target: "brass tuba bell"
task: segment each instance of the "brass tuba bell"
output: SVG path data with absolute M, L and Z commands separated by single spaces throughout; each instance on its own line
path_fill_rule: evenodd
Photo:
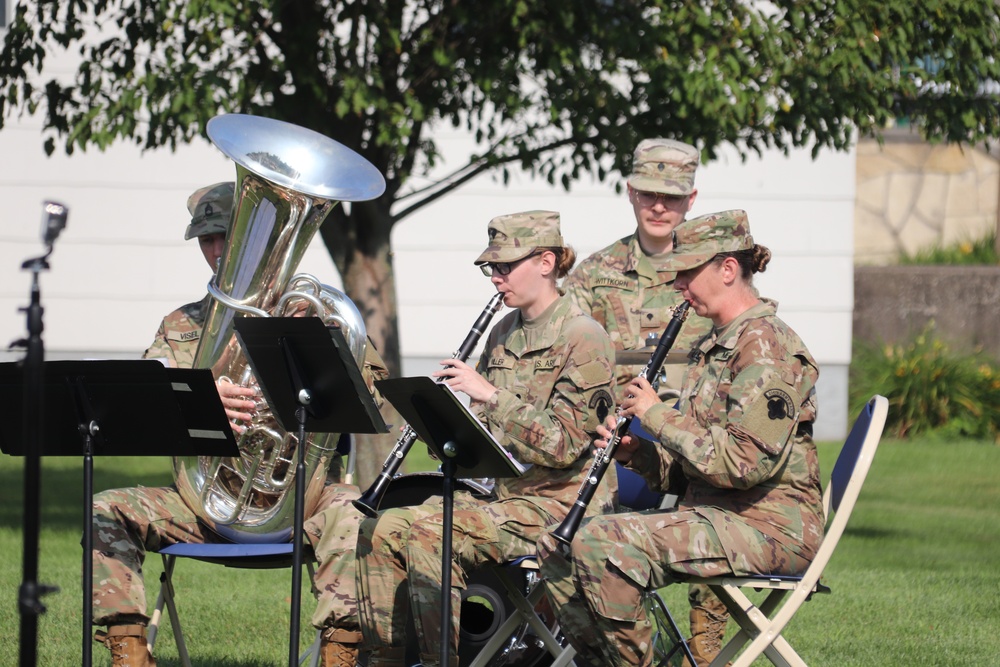
M 374 200 L 385 191 L 385 179 L 367 160 L 341 144 L 318 133 L 285 122 L 248 115 L 231 114 L 214 117 L 206 126 L 210 140 L 236 164 L 237 173 L 233 206 L 225 249 L 215 276 L 207 288 L 212 298 L 193 367 L 211 368 L 217 380 L 223 378 L 244 386 L 256 386 L 246 358 L 235 339 L 233 321 L 237 314 L 262 317 L 287 315 L 302 309 L 340 327 L 359 366 L 363 365 L 367 336 L 361 314 L 349 297 L 306 274 L 295 273 L 299 262 L 322 222 L 340 201 Z M 293 525 L 295 483 L 305 483 L 305 516 L 314 511 L 335 453 L 339 434 L 312 434 L 305 439 L 305 480 L 294 480 L 298 435 L 282 430 L 262 400 L 253 421 L 238 438 L 240 457 L 174 457 L 174 476 L 180 495 L 205 524 L 223 537 L 240 543 L 287 540 Z

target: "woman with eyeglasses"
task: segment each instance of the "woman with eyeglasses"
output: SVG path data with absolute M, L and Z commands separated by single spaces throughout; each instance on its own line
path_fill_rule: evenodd
M 477 367 L 449 358 L 434 375 L 471 399 L 471 407 L 501 445 L 530 468 L 521 477 L 496 480 L 492 502 L 460 492 L 454 494 L 451 651 L 456 665 L 461 594 L 471 570 L 535 553 L 535 541 L 545 528 L 559 523 L 572 506 L 591 458 L 589 449 L 599 424 L 612 412 L 613 348 L 606 332 L 560 293 L 558 283 L 575 261 L 575 252 L 563 243 L 557 212 L 533 211 L 496 217 L 488 224 L 489 245 L 476 261 L 512 310 L 490 331 Z M 370 666 L 404 666 L 406 619 L 412 609 L 422 665 L 439 665 L 441 629 L 442 505 L 438 497 L 421 506 L 387 510 L 362 524 L 358 550 L 358 578 L 362 625 Z M 607 475 L 590 506 L 593 515 L 611 509 L 614 479 Z

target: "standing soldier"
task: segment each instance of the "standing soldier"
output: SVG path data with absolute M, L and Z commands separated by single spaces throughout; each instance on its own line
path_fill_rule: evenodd
M 673 286 L 676 275 L 669 262 L 673 246 L 674 231 L 694 205 L 698 192 L 694 182 L 701 155 L 694 146 L 674 140 L 655 138 L 641 141 L 634 152 L 633 171 L 627 180 L 627 191 L 637 224 L 635 232 L 591 255 L 575 269 L 566 282 L 567 295 L 605 327 L 620 355 L 616 376 L 616 405 L 626 398 L 625 388 L 642 370 L 643 364 L 634 364 L 636 351 L 646 348 L 651 352 L 674 307 L 683 300 Z M 691 652 L 700 667 L 709 664 L 720 649 L 729 612 L 707 586 L 694 585 L 689 588 L 691 639 Z M 674 346 L 675 350 L 687 350 L 711 328 L 711 321 L 691 314 L 687 320 Z M 677 391 L 683 374 L 683 364 L 664 365 L 664 389 Z M 676 475 L 667 491 L 682 497 L 685 483 L 682 476 Z

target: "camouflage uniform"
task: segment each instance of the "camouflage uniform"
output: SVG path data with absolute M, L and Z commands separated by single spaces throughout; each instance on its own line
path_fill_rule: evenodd
M 94 497 L 93 621 L 95 625 L 147 623 L 146 600 L 142 574 L 142 566 L 146 551 L 157 551 L 173 543 L 200 543 L 225 541 L 201 523 L 173 486 L 156 488 L 138 487 L 102 491 Z M 362 516 L 350 502 L 361 494 L 356 486 L 342 484 L 327 484 L 316 505 L 323 509 L 305 521 L 304 532 L 320 561 L 314 582 L 319 602 L 314 618 L 317 627 L 335 626 L 358 631 L 353 568 L 357 528 Z M 185 311 L 186 305 L 163 320 L 153 351 L 161 341 L 171 341 L 165 349 L 173 353 L 172 359 L 190 362 L 198 343 L 198 336 L 184 338 L 178 334 L 191 329 L 173 330 L 171 322 L 190 323 L 188 317 L 173 317 Z M 385 376 L 385 369 L 370 343 L 364 366 L 366 383 Z
M 592 255 L 578 265 L 565 282 L 566 293 L 584 312 L 589 314 L 608 331 L 616 350 L 638 350 L 648 346 L 648 337 L 661 335 L 674 309 L 683 299 L 674 288 L 675 271 L 667 269 L 656 270 L 640 248 L 637 234 L 621 239 Z M 710 330 L 711 322 L 692 313 L 687 319 L 674 345 L 674 351 L 687 350 Z M 644 365 L 617 365 L 616 370 L 616 401 L 622 401 L 624 387 L 642 371 Z M 668 367 L 668 385 L 674 389 L 679 387 L 681 366 L 676 371 Z
M 201 523 L 173 486 L 157 488 L 139 487 L 104 491 L 94 497 L 93 621 L 95 625 L 147 624 L 148 620 L 142 570 L 145 554 L 177 542 L 192 543 L 224 541 Z M 317 502 L 318 511 L 304 523 L 304 534 L 320 562 L 314 580 L 318 601 L 313 621 L 316 626 L 336 629 L 326 636 L 339 642 L 336 630 L 359 635 L 355 592 L 354 557 L 358 526 L 362 517 L 350 502 L 361 494 L 354 485 L 328 483 Z M 172 367 L 188 368 L 193 365 L 210 299 L 207 295 L 204 300 L 183 306 L 164 317 L 153 342 L 142 357 L 160 360 Z M 201 189 L 192 195 L 187 205 L 193 217 L 184 238 L 225 232 L 232 201 L 233 186 L 229 182 Z M 381 401 L 374 388 L 374 380 L 385 378 L 388 372 L 370 340 L 362 370 L 368 389 Z M 331 471 L 339 469 L 340 460 L 335 458 Z
M 651 336 L 659 337 L 665 327 L 673 309 L 684 299 L 674 288 L 675 272 L 668 266 L 655 266 L 640 246 L 638 234 L 634 233 L 593 254 L 578 265 L 564 284 L 568 294 L 583 311 L 591 314 L 609 333 L 617 351 L 634 351 L 649 346 Z M 635 189 L 674 195 L 691 195 L 700 154 L 695 147 L 669 140 L 649 139 L 637 146 L 634 157 L 634 169 L 628 181 Z M 719 644 L 728 616 L 724 606 L 706 585 L 690 586 L 691 619 L 693 628 L 699 628 L 708 623 L 712 625 L 709 642 L 713 646 Z M 711 330 L 712 322 L 690 312 L 673 347 L 673 351 L 686 351 Z M 624 400 L 624 389 L 643 369 L 643 365 L 618 364 L 616 368 L 616 402 Z M 679 390 L 685 367 L 678 364 L 666 364 L 660 376 L 662 389 Z M 710 651 L 700 651 L 696 641 L 693 648 L 698 658 L 708 662 L 714 654 Z M 683 488 L 674 488 L 673 495 L 683 495 Z
M 206 315 L 206 310 L 210 304 L 211 297 L 206 295 L 202 300 L 184 305 L 163 318 L 153 342 L 143 355 L 143 359 L 159 359 L 172 368 L 192 368 Z
M 627 466 L 643 475 L 652 487 L 663 489 L 673 467 L 680 466 L 688 481 L 687 493 L 676 511 L 653 511 L 598 517 L 582 525 L 573 542 L 571 562 L 548 534 L 539 541 L 541 567 L 563 629 L 579 654 L 578 663 L 648 665 L 652 659 L 650 621 L 642 605 L 642 592 L 694 576 L 802 573 L 814 556 L 824 531 L 817 453 L 810 434 L 816 414 L 817 365 L 797 335 L 775 315 L 775 304 L 763 301 L 697 344 L 686 374 L 677 410 L 664 402 L 647 409 L 641 421 L 644 429 L 659 438 L 661 446 L 641 446 Z
M 496 480 L 496 501 L 481 500 L 465 492 L 455 493 L 452 582 L 452 657 L 457 655 L 460 602 L 468 571 L 485 565 L 498 564 L 515 557 L 535 553 L 535 541 L 545 527 L 558 523 L 572 506 L 590 462 L 589 447 L 595 427 L 612 410 L 612 346 L 606 333 L 562 296 L 533 321 L 525 321 L 520 310 L 508 314 L 491 331 L 476 369 L 498 389 L 489 400 L 471 406 L 497 440 L 523 463 L 532 465 L 521 477 Z M 386 510 L 377 520 L 364 520 L 358 547 L 358 572 L 362 626 L 366 645 L 373 649 L 369 666 L 402 665 L 407 614 L 411 607 L 423 665 L 439 664 L 441 628 L 442 507 L 440 499 L 416 507 Z M 611 509 L 610 475 L 599 488 L 590 509 L 593 515 Z M 496 256 L 497 261 L 514 261 L 517 257 Z M 528 246 L 520 256 L 525 258 L 532 248 Z

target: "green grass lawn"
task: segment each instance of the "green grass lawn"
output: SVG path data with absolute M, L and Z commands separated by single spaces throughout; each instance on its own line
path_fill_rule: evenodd
M 1000 665 L 1000 456 L 1000 448 L 986 443 L 885 442 L 881 445 L 852 521 L 823 579 L 834 594 L 817 598 L 803 606 L 785 634 L 811 667 L 960 666 Z M 290 582 L 289 571 L 232 570 L 186 560 L 177 567 L 175 583 L 189 648 L 197 666 L 248 667 L 286 664 Z M 52 458 L 44 461 L 39 581 L 61 588 L 43 599 L 48 611 L 39 618 L 38 665 L 57 667 L 79 664 L 82 614 L 80 537 L 84 504 L 81 460 Z M 16 599 L 22 576 L 22 460 L 0 455 L 0 590 L 7 591 L 0 606 L 0 665 L 17 665 L 20 618 Z M 95 489 L 171 482 L 167 459 L 110 458 L 95 461 Z M 671 609 L 686 631 L 686 586 L 674 586 L 663 591 Z M 168 627 L 157 642 L 157 663 L 163 667 L 180 665 Z M 161 564 L 154 554 L 146 562 L 147 593 L 153 608 Z M 307 588 L 303 590 L 302 647 L 310 642 L 312 599 Z M 823 475 L 827 476 L 840 445 L 821 445 Z M 108 651 L 94 644 L 94 665 L 109 665 Z M 410 469 L 426 469 L 429 465 L 416 446 Z

